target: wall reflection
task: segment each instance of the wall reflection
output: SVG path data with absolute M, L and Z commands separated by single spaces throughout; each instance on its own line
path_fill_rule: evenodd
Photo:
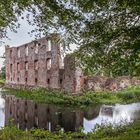
M 5 116 L 5 101 L 2 97 L 1 99 L 1 94 L 0 97 L 0 127 L 3 127 L 4 126 Z
M 5 125 L 7 125 L 9 124 L 9 120 L 13 119 L 14 120 L 13 123 L 21 129 L 26 130 L 24 129 L 38 128 L 42 128 L 47 129 L 51 131 L 54 131 L 59 128 L 66 131 L 74 131 L 83 125 L 84 112 L 80 110 L 72 110 L 68 108 L 63 109 L 59 107 L 50 105 L 42 104 L 38 104 L 32 101 L 26 100 L 17 99 L 13 96 L 7 96 L 5 99 Z
M 14 119 L 13 123 L 19 128 L 25 130 L 25 129 L 38 128 L 43 128 L 52 131 L 54 131 L 59 128 L 60 129 L 66 131 L 76 131 L 79 127 L 83 127 L 84 131 L 85 132 L 89 132 L 93 129 L 95 128 L 96 124 L 102 125 L 103 124 L 107 124 L 118 125 L 121 123 L 128 123 L 134 120 L 136 120 L 140 119 L 140 103 L 136 103 L 125 105 L 121 105 L 117 104 L 113 106 L 105 105 L 93 107 L 85 111 L 80 109 L 63 108 L 56 106 L 44 104 L 36 103 L 32 101 L 28 100 L 24 100 L 18 99 L 13 96 L 9 96 L 5 97 L 5 125 L 9 125 L 9 120 Z

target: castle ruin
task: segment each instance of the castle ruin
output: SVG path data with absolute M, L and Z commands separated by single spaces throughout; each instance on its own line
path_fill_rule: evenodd
M 68 92 L 80 92 L 83 84 L 83 75 L 80 69 L 76 68 L 75 65 L 75 58 L 70 55 L 67 55 L 62 61 L 61 48 L 61 43 L 57 43 L 59 42 L 49 37 L 45 37 L 35 41 L 22 45 L 18 47 L 12 47 L 6 46 L 5 50 L 6 60 L 6 85 L 13 87 L 29 87 L 33 88 L 38 87 L 43 87 L 49 89 L 57 89 L 62 90 Z
M 76 59 L 70 54 L 66 55 L 63 59 L 61 51 L 63 46 L 56 40 L 58 40 L 57 36 L 54 37 L 45 37 L 17 47 L 11 47 L 7 46 L 5 47 L 6 63 L 6 86 L 10 87 L 19 88 L 36 88 L 41 87 L 49 89 L 56 89 L 64 91 L 68 93 L 76 93 L 80 92 L 84 89 L 92 90 L 97 91 L 109 90 L 112 91 L 117 91 L 129 86 L 134 85 L 140 85 L 140 80 L 134 78 L 126 77 L 120 77 L 116 78 L 97 76 L 84 76 L 81 70 L 81 69 L 76 66 Z

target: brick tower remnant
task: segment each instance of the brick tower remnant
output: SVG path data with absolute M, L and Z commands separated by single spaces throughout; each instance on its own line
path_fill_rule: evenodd
M 70 92 L 80 92 L 82 89 L 84 85 L 84 79 L 83 74 L 80 68 L 76 66 L 76 64 L 77 60 L 71 55 L 67 55 L 64 59 L 64 87 L 65 91 Z

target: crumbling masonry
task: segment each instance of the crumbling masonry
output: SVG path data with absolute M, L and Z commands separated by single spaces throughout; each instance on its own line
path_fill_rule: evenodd
M 74 58 L 69 55 L 68 55 L 64 58 L 64 62 L 62 62 L 61 49 L 61 44 L 56 41 L 45 37 L 40 39 L 23 45 L 18 47 L 12 47 L 6 46 L 5 50 L 6 58 L 6 85 L 13 87 L 42 87 L 50 89 L 59 89 L 68 92 L 77 92 L 81 90 L 83 82 L 83 75 L 79 68 L 74 67 L 75 63 L 75 62 Z
M 30 88 L 43 87 L 49 89 L 57 89 L 62 90 L 68 93 L 77 93 L 83 90 L 84 89 L 88 89 L 96 91 L 108 90 L 115 91 L 119 90 L 128 86 L 135 85 L 140 85 L 140 80 L 134 79 L 136 78 L 123 77 L 113 78 L 97 76 L 92 76 L 90 77 L 84 76 L 80 69 L 76 66 L 76 62 L 75 58 L 71 55 L 67 55 L 64 59 L 61 58 L 63 58 L 61 54 L 61 44 L 53 38 L 53 39 L 50 37 L 48 38 L 45 37 L 40 39 L 23 45 L 18 47 L 8 47 L 8 45 L 5 49 L 6 59 L 6 85 L 11 87 L 15 87 L 20 88 L 18 87 Z

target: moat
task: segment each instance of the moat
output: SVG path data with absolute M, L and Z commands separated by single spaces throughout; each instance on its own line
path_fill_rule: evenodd
M 140 120 L 140 102 L 124 105 L 119 104 L 113 105 L 103 105 L 91 107 L 86 110 L 84 110 L 76 108 L 61 107 L 53 105 L 44 104 L 38 103 L 32 102 L 34 101 L 24 100 L 18 99 L 13 96 L 7 96 L 6 98 L 2 98 L 0 95 L 0 127 L 2 127 L 9 124 L 9 120 L 13 119 L 13 122 L 17 127 L 21 129 L 26 130 L 33 128 L 42 128 L 47 129 L 51 131 L 54 131 L 60 129 L 66 131 L 75 131 L 80 128 L 83 127 L 84 132 L 86 133 L 91 131 L 95 128 L 96 124 L 102 125 L 105 124 L 119 125 L 120 124 L 126 124 L 135 120 Z

